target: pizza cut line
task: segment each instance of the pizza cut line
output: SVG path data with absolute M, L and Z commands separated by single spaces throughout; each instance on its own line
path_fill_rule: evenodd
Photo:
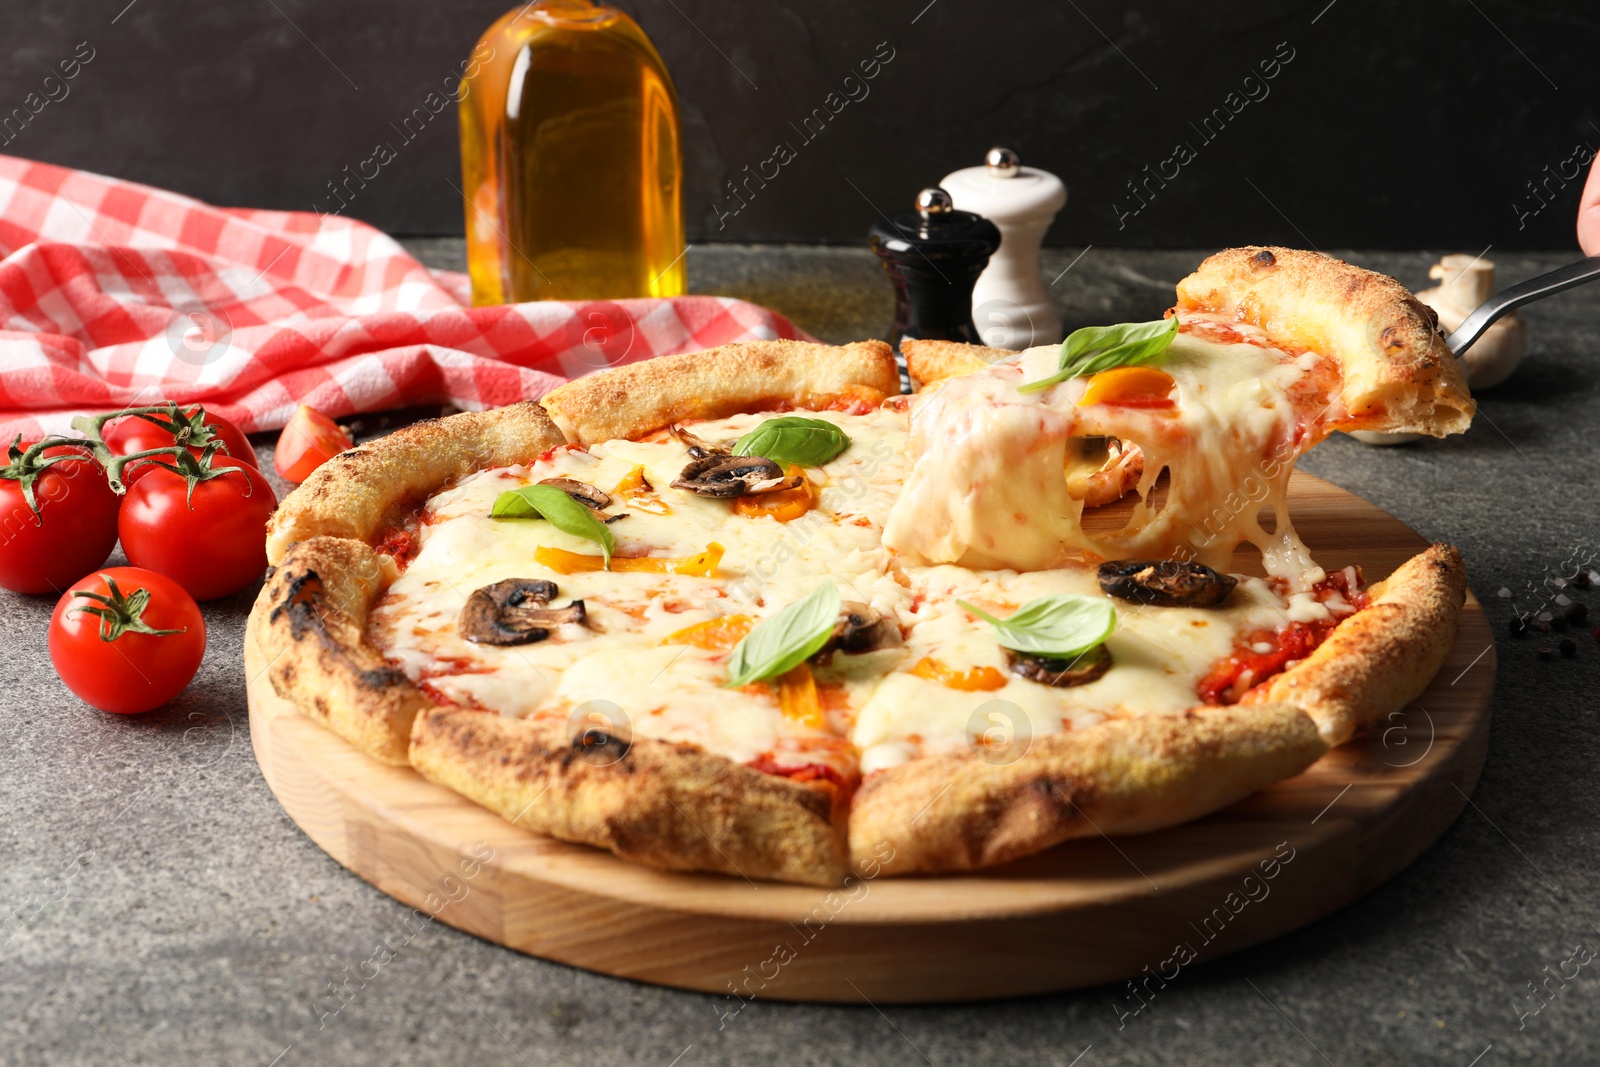
M 1170 319 L 1134 330 L 1160 350 L 1126 364 L 1063 377 L 1058 345 L 1017 355 L 968 346 L 906 342 L 917 394 L 902 397 L 888 346 L 760 342 L 652 360 L 576 380 L 533 402 L 416 425 L 331 460 L 283 504 L 268 531 L 272 573 L 249 622 L 274 691 L 372 757 L 406 767 L 526 828 L 654 866 L 828 886 L 867 864 L 893 875 L 988 868 L 1080 836 L 1148 831 L 1195 819 L 1295 773 L 1423 690 L 1451 647 L 1467 587 L 1459 554 L 1436 544 L 1374 584 L 1354 568 L 1323 571 L 1297 537 L 1285 501 L 1295 458 L 1337 428 L 1449 434 L 1467 426 L 1473 406 L 1427 311 L 1394 281 L 1310 252 L 1249 247 L 1216 254 L 1181 284 Z M 1228 573 L 1241 543 L 1260 550 L 1262 574 Z

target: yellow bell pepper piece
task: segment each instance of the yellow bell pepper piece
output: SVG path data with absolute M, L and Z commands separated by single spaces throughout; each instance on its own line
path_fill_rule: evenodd
M 611 572 L 668 573 L 716 578 L 716 570 L 725 551 L 722 545 L 713 542 L 702 552 L 682 557 L 623 557 L 612 555 L 609 568 Z M 560 574 L 569 574 L 602 571 L 606 569 L 604 556 L 576 553 L 554 547 L 542 546 L 535 550 L 534 561 Z

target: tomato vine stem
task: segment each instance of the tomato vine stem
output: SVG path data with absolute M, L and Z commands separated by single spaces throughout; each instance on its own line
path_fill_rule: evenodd
M 126 633 L 136 633 L 154 636 L 163 636 L 185 632 L 185 628 L 173 629 L 154 629 L 143 620 L 143 613 L 150 600 L 149 589 L 137 588 L 124 596 L 115 579 L 101 572 L 100 577 L 107 583 L 108 595 L 88 590 L 73 589 L 71 595 L 94 601 L 103 606 L 77 605 L 68 610 L 68 614 L 87 613 L 100 617 L 99 636 L 103 642 L 113 642 Z

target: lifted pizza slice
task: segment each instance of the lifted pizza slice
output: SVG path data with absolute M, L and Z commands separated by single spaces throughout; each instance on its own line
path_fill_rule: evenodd
M 1444 435 L 1465 430 L 1474 409 L 1457 364 L 1436 331 L 1434 314 L 1393 280 L 1318 254 L 1278 248 L 1242 248 L 1216 254 L 1178 285 L 1178 303 L 1163 324 L 1140 324 L 1148 339 L 1096 338 L 1074 362 L 1070 342 L 994 361 L 995 350 L 978 349 L 964 360 L 958 346 L 908 344 L 912 375 L 925 383 L 912 420 L 913 467 L 885 531 L 885 543 L 911 561 L 1029 570 L 1052 566 L 1064 559 L 1173 558 L 1225 568 L 1241 541 L 1258 547 L 1267 571 L 1302 592 L 1324 578 L 1293 530 L 1284 499 L 1296 459 L 1334 430 L 1363 429 Z M 1106 498 L 1081 489 L 1089 477 L 1133 492 L 1138 500 L 1113 523 L 1088 521 L 1084 512 Z

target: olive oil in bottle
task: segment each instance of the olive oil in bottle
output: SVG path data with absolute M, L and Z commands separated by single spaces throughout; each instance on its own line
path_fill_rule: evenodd
M 685 291 L 678 100 L 662 60 L 639 26 L 625 12 L 587 0 L 541 0 L 509 11 L 484 34 L 474 54 L 488 57 L 465 79 L 459 108 L 469 270 L 475 305 L 539 300 L 676 296 Z

